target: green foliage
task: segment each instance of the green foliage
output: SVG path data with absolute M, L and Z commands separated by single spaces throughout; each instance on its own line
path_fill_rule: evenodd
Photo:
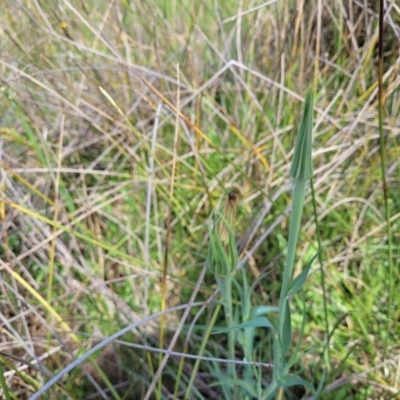
M 244 322 L 238 322 L 248 314 L 258 314 L 262 309 L 258 308 L 256 312 L 246 313 L 247 309 L 233 311 L 233 302 L 231 282 L 238 260 L 233 228 L 219 210 L 214 210 L 209 220 L 209 239 L 208 266 L 216 278 L 225 309 L 227 325 L 227 329 L 217 329 L 216 333 L 228 333 L 229 352 L 230 358 L 234 357 L 233 349 L 236 338 L 235 331 L 241 329 L 248 329 L 251 334 L 246 343 L 252 349 L 254 345 L 255 328 L 266 327 L 271 329 L 274 333 L 275 340 L 274 353 L 274 380 L 272 384 L 275 390 L 270 389 L 265 392 L 267 397 L 271 396 L 280 388 L 286 388 L 297 385 L 302 385 L 315 392 L 313 384 L 300 377 L 288 374 L 289 369 L 286 364 L 285 357 L 292 344 L 292 334 L 291 311 L 289 303 L 289 297 L 294 295 L 303 287 L 314 257 L 296 279 L 292 280 L 293 265 L 303 209 L 306 182 L 312 177 L 312 161 L 311 157 L 312 141 L 312 127 L 313 97 L 310 91 L 305 99 L 304 114 L 297 138 L 291 172 L 293 191 L 293 204 L 289 237 L 288 250 L 278 311 L 278 324 L 276 328 L 265 316 L 260 316 Z M 235 382 L 242 382 L 236 379 L 236 373 L 234 368 L 228 368 L 228 379 L 222 381 L 218 384 L 233 390 Z M 241 299 L 245 304 L 250 295 L 245 273 L 243 276 L 243 290 L 237 284 Z M 221 222 L 229 232 L 228 244 L 224 246 L 221 239 L 221 230 L 219 229 Z M 264 306 L 264 311 L 271 311 L 271 306 Z M 293 353 L 291 360 L 296 359 L 296 353 Z M 235 324 L 232 318 L 232 312 L 235 316 Z M 247 376 L 247 379 L 256 380 Z M 217 218 L 213 214 L 217 212 Z

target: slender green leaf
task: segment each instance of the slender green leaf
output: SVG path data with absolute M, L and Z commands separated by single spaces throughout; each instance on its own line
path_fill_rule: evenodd
M 287 375 L 283 377 L 281 377 L 278 381 L 278 385 L 279 385 L 283 387 L 289 387 L 299 385 L 304 386 L 311 390 L 314 394 L 315 393 L 315 389 L 311 383 L 304 379 L 300 377 L 293 375 Z
M 241 379 L 232 379 L 228 378 L 228 379 L 221 380 L 210 384 L 210 387 L 221 386 L 226 386 L 233 387 L 237 386 L 241 387 L 247 391 L 250 395 L 254 397 L 258 397 L 257 393 L 254 388 L 254 384 L 252 382 L 248 382 Z
M 318 255 L 318 253 L 316 253 L 308 263 L 304 269 L 292 282 L 288 292 L 288 296 L 290 296 L 296 294 L 302 287 L 307 277 L 313 262 Z
M 253 308 L 251 314 L 252 318 L 255 318 L 259 316 L 273 312 L 278 312 L 279 308 L 280 307 L 274 306 L 266 306 L 261 305 Z
M 302 323 L 301 328 L 299 334 L 299 336 L 296 341 L 296 345 L 292 352 L 292 353 L 291 357 L 286 366 L 287 370 L 287 374 L 290 370 L 290 368 L 298 362 L 300 358 L 299 353 L 304 333 L 305 326 L 306 320 L 306 306 L 304 296 L 304 292 L 301 297 L 302 301 L 303 308 L 302 313 Z
M 264 400 L 270 400 L 274 399 L 278 389 L 279 389 L 279 386 L 275 380 L 272 380 L 268 387 L 267 388 L 264 392 L 262 398 Z
M 290 346 L 291 342 L 291 315 L 289 303 L 290 302 L 286 301 L 286 307 L 285 318 L 282 335 L 282 350 L 283 354 L 286 354 Z
M 241 324 L 233 326 L 229 328 L 221 328 L 215 329 L 215 334 L 225 333 L 234 330 L 250 328 L 262 327 L 269 328 L 275 331 L 275 327 L 273 325 L 266 317 L 262 316 L 254 319 L 250 321 L 245 322 Z
M 316 400 L 318 399 L 320 395 L 323 391 L 325 385 L 327 370 L 326 372 L 326 368 L 324 368 L 323 372 L 322 377 L 319 384 L 314 396 L 312 397 L 314 398 L 311 399 Z

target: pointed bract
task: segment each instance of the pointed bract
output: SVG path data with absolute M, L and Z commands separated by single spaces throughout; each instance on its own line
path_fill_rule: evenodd
M 309 90 L 306 96 L 303 115 L 297 136 L 293 160 L 290 171 L 290 175 L 293 181 L 304 181 L 309 179 L 313 176 L 312 163 L 312 139 L 313 117 L 313 95 L 311 90 Z

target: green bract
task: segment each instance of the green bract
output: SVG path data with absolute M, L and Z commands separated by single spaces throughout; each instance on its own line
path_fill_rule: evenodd
M 211 272 L 212 272 L 217 276 L 227 277 L 231 275 L 238 262 L 238 257 L 235 240 L 233 227 L 228 222 L 219 210 L 214 209 L 210 217 L 208 230 L 210 239 L 208 255 L 208 266 Z M 220 231 L 221 224 L 224 224 L 228 234 L 228 240 L 226 245 L 222 243 Z
M 297 136 L 294 155 L 290 171 L 290 175 L 293 181 L 303 181 L 308 180 L 313 176 L 312 159 L 312 132 L 313 96 L 311 90 L 309 90 L 306 96 L 303 115 Z

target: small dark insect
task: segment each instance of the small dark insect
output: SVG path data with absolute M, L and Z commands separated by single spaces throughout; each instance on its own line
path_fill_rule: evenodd
M 237 191 L 234 189 L 230 191 L 228 195 L 228 202 L 237 202 Z
M 222 216 L 225 218 L 226 222 L 222 218 L 219 222 L 218 226 L 218 230 L 221 241 L 226 245 L 229 241 L 229 232 L 227 226 L 226 221 L 232 230 L 234 230 L 238 200 L 238 191 L 234 189 L 229 192 L 228 197 L 223 208 L 222 212 Z

